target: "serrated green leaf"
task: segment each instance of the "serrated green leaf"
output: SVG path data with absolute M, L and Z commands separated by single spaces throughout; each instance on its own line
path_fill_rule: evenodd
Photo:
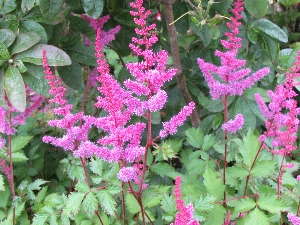
M 0 191 L 5 191 L 5 188 L 3 176 L 4 175 L 0 174 Z
M 21 21 L 19 28 L 22 33 L 29 32 L 34 32 L 38 34 L 40 36 L 41 40 L 38 42 L 41 44 L 46 44 L 48 40 L 47 34 L 44 27 L 38 23 L 34 21 L 30 20 L 26 21 Z
M 62 0 L 39 0 L 39 5 L 42 16 L 46 19 L 49 20 L 53 19 L 62 9 L 62 8 L 64 1 Z
M 212 196 L 206 195 L 204 199 L 202 194 L 200 197 L 200 198 L 197 199 L 194 205 L 195 210 L 198 211 L 209 211 L 213 209 L 214 207 L 214 203 L 216 199 L 216 198 Z
M 155 173 L 161 176 L 164 176 L 169 177 L 175 180 L 177 176 L 178 176 L 181 174 L 176 171 L 175 171 L 174 167 L 173 167 L 168 164 L 159 162 L 150 167 L 150 170 Z
M 4 44 L 5 43 L 0 42 L 0 57 L 2 57 L 2 59 L 6 60 L 10 59 L 10 55 L 7 48 Z
M 214 130 L 218 129 L 223 121 L 223 115 L 219 113 L 218 115 L 217 113 L 212 122 L 212 129 Z
M 253 26 L 260 30 L 260 31 L 277 40 L 282 42 L 287 43 L 288 42 L 288 38 L 285 32 L 279 27 L 275 24 L 269 20 L 264 18 L 262 18 L 260 19 L 255 21 L 252 25 Z
M 238 178 L 242 179 L 247 177 L 249 174 L 249 172 L 245 169 L 241 167 L 233 166 L 231 167 L 230 167 L 226 169 L 227 175 L 234 178 Z
M 206 221 L 205 219 L 204 225 L 222 225 L 224 221 L 225 217 L 225 215 L 226 211 L 222 205 L 216 204 L 212 211 L 208 212 L 206 216 Z
M 22 52 L 28 49 L 38 43 L 41 39 L 41 38 L 37 33 L 33 32 L 28 32 L 26 33 L 20 33 L 17 37 L 15 41 L 12 46 L 11 54 L 14 55 L 14 54 Z
M 267 216 L 261 211 L 257 208 L 255 208 L 255 209 L 246 215 L 245 224 L 246 225 L 269 225 L 269 220 Z
M 16 34 L 12 33 L 14 32 L 8 29 L 0 29 L 0 42 L 1 42 L 7 47 L 9 47 L 14 41 L 16 36 L 14 35 Z
M 209 168 L 207 168 L 203 176 L 204 178 L 204 179 L 203 183 L 206 188 L 208 194 L 216 198 L 217 201 L 219 201 L 222 199 L 224 192 L 225 188 L 222 182 L 222 179 L 217 177 L 216 173 L 211 169 Z
M 248 198 L 244 198 L 236 201 L 234 201 L 234 212 L 237 213 L 244 212 L 252 209 L 256 206 L 256 202 L 252 199 Z
M 84 182 L 79 182 L 75 185 L 75 189 L 79 192 L 84 193 L 86 193 L 90 191 L 90 187 Z
M 48 182 L 49 181 L 41 180 L 43 179 L 38 179 L 36 180 L 32 183 L 27 186 L 27 190 L 40 190 L 41 188 L 40 186 Z
M 87 65 L 95 66 L 97 65 L 96 62 L 94 45 L 86 46 L 85 47 L 83 43 L 76 43 L 75 45 L 69 46 L 65 49 L 65 50 L 72 59 L 75 60 L 80 63 Z
M 103 162 L 100 158 L 96 157 L 92 157 L 89 164 L 90 166 L 91 171 L 95 174 L 101 176 L 102 176 L 102 171 L 103 167 L 102 166 Z
M 125 198 L 125 202 L 127 210 L 132 214 L 135 214 L 140 212 L 141 211 L 140 206 L 137 201 L 135 197 L 131 194 L 127 194 Z
M 9 66 L 4 76 L 4 87 L 10 103 L 13 107 L 19 111 L 23 112 L 25 110 L 26 106 L 26 94 L 25 85 L 21 75 L 19 71 L 15 66 L 9 65 Z
M 85 196 L 85 193 L 76 192 L 72 192 L 71 195 L 70 193 L 66 202 L 66 205 L 63 210 L 63 214 L 69 216 L 71 214 L 75 215 L 79 210 L 81 203 L 83 200 Z
M 49 65 L 50 66 L 62 66 L 69 65 L 71 64 L 71 60 L 69 56 L 62 50 L 56 47 L 51 45 L 42 44 L 38 44 L 25 51 L 18 54 L 14 59 L 21 60 L 24 62 L 29 62 L 38 65 L 43 65 L 42 54 L 43 51 L 46 50 L 46 54 Z
M 201 146 L 202 150 L 206 151 L 212 147 L 215 143 L 215 137 L 211 134 L 207 135 L 205 135 L 203 141 L 202 148 Z
M 276 162 L 272 160 L 266 160 L 262 161 L 256 162 L 252 170 L 251 171 L 251 175 L 254 177 L 267 177 L 273 174 L 275 168 Z
M 249 169 L 250 168 L 259 149 L 260 143 L 258 140 L 258 138 L 249 130 L 246 136 L 244 137 L 242 142 L 240 146 L 240 153 L 242 154 L 243 160 L 243 161 Z
M 89 192 L 84 199 L 82 205 L 84 210 L 88 215 L 91 219 L 95 213 L 95 212 L 98 208 L 98 203 L 96 198 L 92 192 Z
M 154 206 L 159 205 L 162 198 L 162 195 L 159 194 L 157 190 L 153 189 L 148 189 L 143 192 L 143 197 L 142 201 L 145 206 L 150 208 Z
M 199 128 L 197 128 L 197 129 L 193 127 L 194 128 L 191 128 L 187 130 L 186 130 L 185 134 L 187 138 L 187 142 L 192 146 L 196 148 L 200 148 L 203 143 L 203 133 L 201 129 Z
M 108 192 L 107 190 L 99 190 L 96 195 L 101 206 L 104 211 L 108 214 L 112 216 L 115 214 L 116 207 L 117 203 Z
M 299 2 L 300 2 L 299 0 L 279 0 L 280 3 L 286 7 L 289 7 Z
M 58 67 L 57 69 L 60 77 L 65 84 L 69 87 L 75 90 L 78 90 L 84 86 L 83 76 L 83 72 L 82 68 L 79 63 L 74 60 L 73 60 L 71 65 L 69 66 Z
M 28 159 L 23 152 L 15 152 L 17 153 L 12 153 L 12 158 L 13 162 L 18 162 L 27 161 Z M 6 160 L 9 160 L 8 156 Z
M 245 0 L 244 3 L 245 7 L 251 15 L 257 18 L 262 18 L 266 13 L 268 8 L 268 4 L 269 4 L 268 0 Z
M 40 213 L 36 213 L 38 214 L 34 214 L 36 215 L 34 216 L 32 225 L 41 225 L 45 224 L 47 219 L 48 219 L 49 215 L 48 214 Z
M 34 136 L 17 136 L 13 138 L 12 143 L 12 152 L 16 152 L 20 150 L 28 144 L 29 142 L 33 137 Z
M 258 203 L 257 203 L 260 209 L 266 210 L 271 213 L 279 213 L 282 211 L 286 211 L 289 209 L 281 199 L 280 198 L 279 200 L 277 195 L 268 195 L 262 194 L 259 196 Z
M 48 186 L 46 186 L 42 188 L 39 192 L 36 197 L 36 202 L 39 203 L 43 201 L 46 195 L 48 188 Z
M 83 7 L 86 13 L 91 17 L 95 19 L 98 19 L 100 16 L 102 12 L 104 3 L 103 0 L 82 0 Z
M 254 130 L 256 125 L 256 117 L 254 113 L 252 111 L 247 101 L 246 101 L 242 98 L 237 98 L 239 99 L 235 102 L 234 109 L 234 115 L 241 114 L 243 115 L 244 119 L 244 123 L 242 129 L 238 131 L 242 134 L 246 134 L 250 127 L 250 130 Z

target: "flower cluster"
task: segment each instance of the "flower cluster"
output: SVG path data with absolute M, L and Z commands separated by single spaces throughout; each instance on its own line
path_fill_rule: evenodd
M 239 0 L 234 3 L 236 5 L 232 11 L 234 13 L 234 17 L 231 17 L 227 25 L 231 32 L 225 32 L 225 36 L 227 36 L 227 40 L 221 40 L 221 44 L 228 50 L 226 52 L 222 52 L 218 50 L 215 51 L 215 56 L 219 57 L 222 65 L 218 66 L 207 62 L 200 58 L 197 59 L 198 64 L 210 89 L 210 93 L 213 100 L 221 99 L 223 102 L 230 94 L 231 96 L 238 95 L 242 95 L 245 89 L 249 88 L 251 86 L 256 82 L 269 73 L 269 68 L 264 68 L 259 70 L 251 75 L 250 74 L 251 70 L 248 68 L 244 68 L 247 60 L 242 60 L 237 58 L 239 48 L 243 47 L 241 46 L 242 39 L 237 36 L 239 32 L 239 27 L 243 24 L 238 21 L 242 18 L 241 13 L 243 10 L 243 4 L 242 0 Z M 236 124 L 235 127 L 239 129 L 243 126 L 242 122 L 241 124 Z M 241 116 L 236 121 L 243 122 Z M 227 130 L 225 128 L 230 125 L 224 125 L 223 129 Z M 236 128 L 232 130 L 236 133 Z
M 300 225 L 300 217 L 299 217 L 292 213 L 288 213 L 287 218 L 288 216 L 288 220 L 294 225 Z
M 177 211 L 178 209 L 177 215 L 176 213 L 175 223 L 171 223 L 170 225 L 199 225 L 199 223 L 197 220 L 193 219 L 193 213 L 194 209 L 192 204 L 188 204 L 187 206 L 184 206 L 184 202 L 181 198 L 182 194 L 181 196 L 180 186 L 181 178 L 182 177 L 178 176 L 175 181 L 175 186 L 174 193 L 176 205 Z
M 257 93 L 254 95 L 258 104 L 258 105 L 266 119 L 265 123 L 267 130 L 260 137 L 260 141 L 263 141 L 267 138 L 271 138 L 272 150 L 273 154 L 279 154 L 283 156 L 291 153 L 291 151 L 298 149 L 294 144 L 297 138 L 297 133 L 299 124 L 299 120 L 297 117 L 300 113 L 300 108 L 297 107 L 297 101 L 293 98 L 297 95 L 293 88 L 300 84 L 294 81 L 300 76 L 298 72 L 300 69 L 300 52 L 296 58 L 295 66 L 289 70 L 291 71 L 286 73 L 286 81 L 282 84 L 278 84 L 274 92 L 270 90 L 267 92 L 271 100 L 267 107 L 262 97 Z

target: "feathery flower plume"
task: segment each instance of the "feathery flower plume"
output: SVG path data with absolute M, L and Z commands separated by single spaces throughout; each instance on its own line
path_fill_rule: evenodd
M 300 113 L 300 108 L 297 107 L 297 101 L 293 98 L 297 96 L 297 95 L 293 88 L 300 84 L 294 80 L 300 76 L 299 69 L 300 71 L 300 51 L 297 56 L 294 67 L 289 70 L 291 71 L 286 73 L 286 81 L 282 84 L 278 84 L 274 92 L 270 90 L 268 91 L 271 101 L 267 106 L 260 95 L 257 92 L 254 96 L 263 115 L 266 119 L 265 123 L 267 131 L 262 134 L 259 141 L 263 141 L 267 138 L 271 138 L 272 142 L 271 143 L 273 148 L 272 151 L 275 154 L 279 154 L 283 156 L 291 153 L 291 151 L 298 149 L 294 144 L 297 138 L 297 134 L 299 123 L 299 119 L 297 118 Z
M 288 220 L 294 225 L 300 225 L 300 217 L 299 217 L 292 213 L 288 213 L 287 218 L 288 216 Z
M 197 59 L 198 64 L 210 89 L 210 93 L 213 100 L 221 99 L 224 103 L 228 96 L 241 95 L 243 94 L 244 90 L 252 86 L 256 82 L 269 73 L 270 69 L 268 68 L 264 68 L 250 75 L 251 70 L 248 68 L 244 68 L 247 60 L 242 60 L 237 58 L 239 48 L 243 47 L 241 46 L 242 39 L 237 36 L 239 33 L 239 27 L 243 24 L 238 20 L 242 19 L 241 13 L 243 10 L 243 0 L 237 0 L 234 4 L 236 5 L 232 11 L 234 13 L 234 17 L 230 17 L 230 22 L 227 23 L 227 27 L 232 31 L 228 32 L 225 32 L 225 36 L 227 36 L 227 40 L 221 40 L 221 43 L 227 51 L 226 52 L 222 52 L 218 50 L 215 51 L 215 56 L 219 57 L 222 65 L 218 66 L 207 62 L 200 58 Z M 240 115 L 238 120 L 241 124 L 236 124 L 236 127 L 242 127 L 243 120 Z M 223 129 L 227 127 L 227 125 L 223 125 Z M 236 133 L 236 128 L 232 130 Z
M 175 197 L 176 207 L 178 211 L 176 214 L 175 223 L 171 223 L 170 225 L 199 225 L 199 223 L 197 220 L 193 219 L 193 213 L 194 209 L 192 204 L 188 204 L 187 206 L 184 206 L 184 202 L 181 198 L 182 194 L 181 196 L 180 186 L 181 178 L 179 175 L 177 178 L 176 176 L 175 184 L 174 195 Z

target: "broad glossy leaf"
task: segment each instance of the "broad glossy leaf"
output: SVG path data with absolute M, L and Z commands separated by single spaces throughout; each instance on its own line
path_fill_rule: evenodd
M 58 71 L 59 75 L 63 81 L 66 85 L 73 89 L 78 90 L 84 85 L 83 78 L 83 72 L 82 68 L 79 63 L 74 60 L 73 60 L 71 65 L 69 66 L 58 67 Z
M 272 60 L 276 60 L 275 59 L 277 56 L 277 52 L 278 54 L 279 48 L 278 41 L 268 35 L 264 33 L 261 34 L 263 39 L 269 55 Z
M 257 39 L 258 33 L 255 29 L 251 28 L 247 30 L 247 36 L 250 41 L 254 44 L 258 43 L 257 42 Z
M 37 22 L 41 22 L 43 23 L 55 25 L 62 22 L 65 18 L 64 13 L 61 11 L 53 18 L 49 20 L 49 19 L 44 18 L 41 13 L 39 6 L 35 7 L 26 14 L 27 15 L 22 18 L 25 20 L 31 20 Z
M 275 39 L 282 42 L 286 43 L 288 42 L 288 38 L 285 32 L 278 26 L 269 20 L 264 18 L 257 20 L 252 24 L 252 26 L 257 28 L 258 29 L 262 32 Z
M 12 46 L 11 55 L 22 52 L 30 48 L 36 44 L 41 40 L 40 36 L 37 33 L 33 32 L 28 32 L 26 33 L 21 33 L 17 36 L 16 40 Z
M 9 65 L 4 77 L 4 87 L 10 103 L 13 107 L 19 111 L 23 112 L 25 110 L 26 106 L 26 96 L 25 85 L 21 75 L 19 71 L 15 66 L 11 65 Z
M 0 43 L 0 58 L 1 56 L 4 60 L 8 60 L 10 57 L 10 55 L 6 46 L 1 42 Z
M 38 42 L 41 44 L 46 44 L 48 39 L 47 34 L 44 27 L 38 23 L 34 21 L 28 20 L 30 21 L 21 21 L 19 28 L 22 33 L 29 32 L 36 32 L 41 38 L 42 39 Z
M 22 74 L 24 81 L 31 89 L 40 94 L 44 96 L 49 96 L 49 88 L 48 82 L 45 78 L 44 70 L 42 66 L 38 66 L 33 64 L 25 63 L 24 65 L 26 66 L 27 70 L 24 74 Z
M 11 30 L 7 29 L 1 29 L 0 32 L 0 42 L 2 42 L 5 46 L 9 47 L 14 41 L 16 36 L 15 35 Z
M 12 11 L 16 8 L 16 1 L 14 0 L 1 0 L 0 3 L 0 14 L 6 14 Z
M 82 0 L 83 7 L 86 13 L 91 17 L 95 19 L 98 19 L 100 16 L 102 12 L 104 3 L 103 0 Z
M 39 1 L 39 5 L 41 12 L 42 16 L 46 19 L 50 20 L 56 16 L 62 9 L 62 8 L 64 1 L 65 0 L 41 0 Z
M 244 1 L 245 7 L 251 15 L 257 18 L 262 18 L 266 14 L 268 7 L 268 0 L 246 0 Z
M 78 62 L 87 65 L 96 66 L 96 61 L 95 54 L 94 45 L 86 46 L 83 45 L 83 43 L 77 43 L 77 44 L 70 46 L 68 46 L 65 50 L 71 58 L 76 60 Z
M 22 12 L 24 13 L 28 11 L 32 8 L 34 7 L 36 0 L 22 0 L 21 7 Z
M 18 54 L 15 58 L 16 59 L 22 60 L 24 62 L 29 62 L 38 65 L 43 65 L 42 58 L 42 50 L 46 50 L 47 57 L 49 65 L 52 66 L 62 66 L 69 65 L 71 64 L 71 60 L 69 56 L 63 51 L 55 46 L 42 44 L 38 44 L 33 47 L 25 51 Z

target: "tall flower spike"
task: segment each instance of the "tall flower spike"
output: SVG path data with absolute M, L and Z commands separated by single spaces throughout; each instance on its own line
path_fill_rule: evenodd
M 291 151 L 298 149 L 294 144 L 297 138 L 297 134 L 299 123 L 298 117 L 300 113 L 300 109 L 297 105 L 297 101 L 293 98 L 298 95 L 294 92 L 293 88 L 299 84 L 298 82 L 294 82 L 296 78 L 300 77 L 300 51 L 296 59 L 295 64 L 286 75 L 286 79 L 284 83 L 276 86 L 275 92 L 269 90 L 268 94 L 270 97 L 271 101 L 267 107 L 261 96 L 257 92 L 254 96 L 263 115 L 266 119 L 265 123 L 266 125 L 267 131 L 262 134 L 259 141 L 263 141 L 267 138 L 269 138 L 273 141 L 271 143 L 273 148 L 272 151 L 275 154 L 279 154 L 283 156 L 291 153 Z
M 175 222 L 176 223 L 172 223 L 169 225 L 199 225 L 198 221 L 193 219 L 193 213 L 194 209 L 192 204 L 188 204 L 187 206 L 184 206 L 184 202 L 181 198 L 182 194 L 181 196 L 180 186 L 181 178 L 182 177 L 178 176 L 175 181 L 175 186 L 174 193 L 176 205 L 176 207 L 178 211 L 176 215 Z
M 221 40 L 221 44 L 228 50 L 225 53 L 218 50 L 215 51 L 215 55 L 220 59 L 221 65 L 219 66 L 206 62 L 203 59 L 199 58 L 197 60 L 199 67 L 202 72 L 210 90 L 210 94 L 214 100 L 220 99 L 224 102 L 226 102 L 228 96 L 242 95 L 245 89 L 249 88 L 256 82 L 269 73 L 270 69 L 266 68 L 261 69 L 251 75 L 250 74 L 251 70 L 248 68 L 244 68 L 246 60 L 237 59 L 238 51 L 242 46 L 242 39 L 237 36 L 239 33 L 239 27 L 243 24 L 238 20 L 242 19 L 241 13 L 243 10 L 243 0 L 237 0 L 234 4 L 235 6 L 232 11 L 234 15 L 227 24 L 227 26 L 230 30 L 230 32 L 225 32 L 225 36 L 227 36 L 227 40 Z M 244 121 L 243 115 L 239 114 L 235 119 L 224 124 L 223 123 L 222 130 L 234 133 L 238 130 L 242 128 Z M 216 78 L 217 75 L 220 78 Z

